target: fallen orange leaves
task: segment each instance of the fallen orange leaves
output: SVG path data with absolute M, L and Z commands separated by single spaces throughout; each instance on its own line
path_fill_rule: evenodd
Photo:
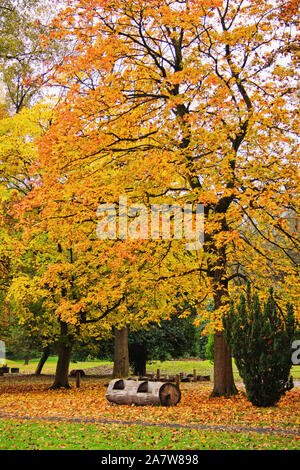
M 74 387 L 69 390 L 48 390 L 49 383 L 34 381 L 36 383 L 10 383 L 3 381 L 0 385 L 0 413 L 13 416 L 43 418 L 56 417 L 68 419 L 75 418 L 120 420 L 125 421 L 144 421 L 158 423 L 203 424 L 220 425 L 224 426 L 243 425 L 254 427 L 266 427 L 295 429 L 299 424 L 299 409 L 300 393 L 299 389 L 295 388 L 284 396 L 276 407 L 266 408 L 256 408 L 247 400 L 241 390 L 238 396 L 227 398 L 209 398 L 213 385 L 208 383 L 182 384 L 182 398 L 180 403 L 175 407 L 140 406 L 130 405 L 123 406 L 110 404 L 105 397 L 106 388 L 103 380 L 95 379 L 83 382 L 80 390 Z

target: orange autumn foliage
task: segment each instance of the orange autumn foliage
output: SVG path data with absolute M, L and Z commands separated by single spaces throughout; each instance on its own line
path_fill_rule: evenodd
M 286 426 L 290 430 L 299 430 L 299 419 L 297 411 L 299 406 L 299 391 L 295 389 L 287 393 L 280 401 L 276 407 L 268 408 L 255 408 L 244 396 L 241 389 L 238 396 L 231 398 L 215 399 L 209 398 L 211 384 L 191 385 L 181 385 L 182 398 L 176 407 L 141 406 L 129 405 L 120 406 L 110 404 L 105 397 L 106 388 L 102 379 L 89 379 L 78 389 L 74 387 L 70 390 L 55 391 L 47 390 L 46 377 L 43 382 L 29 383 L 23 379 L 22 383 L 12 384 L 8 382 L 1 385 L 0 404 L 1 412 L 7 416 L 24 417 L 39 419 L 55 417 L 66 420 L 75 418 L 100 420 L 104 419 L 135 422 L 170 423 L 177 423 L 187 425 L 200 425 L 207 424 L 228 427 L 238 426 L 259 427 L 282 429 Z
M 65 93 L 56 110 L 51 126 L 38 142 L 38 159 L 30 171 L 35 183 L 33 190 L 14 207 L 23 224 L 25 247 L 34 246 L 39 241 L 51 254 L 41 270 L 41 282 L 48 304 L 60 320 L 75 328 L 85 325 L 87 337 L 98 320 L 107 330 L 113 325 L 143 325 L 173 315 L 177 304 L 196 306 L 200 321 L 209 320 L 207 329 L 218 331 L 222 329 L 222 316 L 228 311 L 229 297 L 235 298 L 248 278 L 265 295 L 271 285 L 275 284 L 279 303 L 283 308 L 287 301 L 294 302 L 298 317 L 298 260 L 299 237 L 296 212 L 299 205 L 298 146 L 299 112 L 296 104 L 298 72 L 291 66 L 296 38 L 294 31 L 285 27 L 280 18 L 282 2 L 274 0 L 243 2 L 237 0 L 145 1 L 71 0 L 53 22 L 53 37 L 69 41 L 70 48 L 63 61 L 54 68 L 51 85 L 61 86 Z M 122 240 L 99 240 L 96 235 L 97 209 L 102 203 L 117 203 L 120 195 L 126 195 L 130 203 L 143 203 L 148 209 L 153 204 L 204 204 L 204 247 L 194 251 L 186 251 L 184 240 Z M 224 369 L 222 347 L 215 363 L 219 371 Z M 213 299 L 215 307 L 213 314 L 206 309 L 206 299 Z M 227 350 L 227 365 L 232 360 Z
M 298 157 L 297 138 L 298 114 L 294 102 L 297 73 L 279 59 L 284 46 L 277 46 L 279 42 L 288 45 L 296 40 L 277 24 L 273 2 L 252 1 L 250 7 L 234 0 L 226 2 L 193 1 L 179 2 L 111 2 L 91 0 L 73 2 L 55 19 L 53 33 L 75 42 L 74 50 L 56 70 L 53 80 L 67 89 L 66 99 L 57 107 L 56 117 L 49 131 L 40 142 L 39 153 L 40 182 L 22 207 L 40 207 L 39 229 L 52 233 L 56 242 L 78 251 L 78 262 L 91 265 L 92 257 L 109 260 L 111 279 L 99 295 L 104 297 L 112 285 L 120 286 L 120 276 L 140 289 L 152 279 L 157 289 L 168 290 L 173 278 L 169 274 L 176 271 L 178 275 L 172 290 L 178 288 L 178 278 L 198 306 L 203 319 L 207 314 L 200 302 L 211 295 L 216 303 L 215 328 L 220 328 L 220 318 L 226 308 L 228 295 L 233 295 L 245 275 L 264 292 L 276 278 L 280 302 L 297 301 L 297 225 L 295 213 L 298 203 L 297 161 Z M 174 240 L 161 246 L 150 242 L 123 240 L 104 244 L 95 240 L 96 210 L 101 202 L 116 202 L 123 193 L 131 200 L 146 203 L 202 203 L 205 207 L 205 241 L 203 249 L 186 256 L 183 244 Z M 161 270 L 143 278 L 142 265 L 150 271 L 158 264 Z

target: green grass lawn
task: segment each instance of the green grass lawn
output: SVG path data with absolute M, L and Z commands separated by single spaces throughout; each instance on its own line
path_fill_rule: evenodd
M 12 367 L 20 368 L 20 372 L 34 372 L 38 364 L 39 360 L 37 359 L 29 360 L 29 364 L 25 365 L 23 360 L 6 360 L 7 366 L 11 368 Z M 104 366 L 111 367 L 113 366 L 113 362 L 96 360 L 95 361 L 79 362 L 73 363 L 75 362 L 70 362 L 70 370 L 75 369 L 83 369 L 96 367 L 100 367 Z M 54 374 L 56 369 L 57 361 L 57 356 L 53 356 L 48 358 L 43 368 L 42 373 L 49 374 Z
M 274 450 L 296 450 L 298 441 L 292 436 L 286 436 L 252 433 L 237 433 L 204 431 L 192 429 L 175 429 L 155 427 L 145 427 L 133 425 L 101 425 L 66 422 L 47 422 L 23 420 L 6 420 L 0 419 L 0 450 L 141 450 Z
M 207 360 L 203 361 L 191 360 L 173 360 L 161 362 L 159 361 L 154 361 L 147 364 L 147 372 L 152 373 L 150 372 L 156 373 L 157 369 L 160 369 L 161 373 L 177 374 L 181 372 L 192 373 L 195 368 L 198 374 L 211 375 L 211 381 L 213 378 L 213 364 Z M 112 368 L 113 364 L 112 362 L 100 360 L 93 360 L 95 361 L 79 362 L 73 363 L 72 361 L 70 365 L 70 370 L 75 369 L 85 369 L 97 367 L 107 367 Z M 18 367 L 21 372 L 34 372 L 39 360 L 37 359 L 30 360 L 28 365 L 24 365 L 24 361 L 20 360 L 16 361 L 8 360 L 6 362 L 9 367 Z M 50 374 L 54 374 L 55 372 L 57 361 L 57 357 L 49 357 L 41 373 Z M 293 366 L 291 370 L 291 375 L 296 379 L 300 380 L 300 365 L 296 366 Z M 239 376 L 238 371 L 233 360 L 233 371 L 235 380 L 241 380 Z
M 199 372 L 206 372 L 208 373 L 213 371 L 213 365 L 210 361 L 184 360 L 171 360 L 162 362 L 158 361 L 149 362 L 147 365 L 147 372 L 152 372 L 156 373 L 157 369 L 161 369 L 161 373 L 167 373 L 174 374 L 182 372 L 193 373 L 193 369 L 195 369 Z M 70 370 L 75 369 L 85 369 L 97 367 L 113 367 L 113 363 L 108 361 L 100 360 L 93 360 L 93 361 L 70 363 Z M 6 360 L 8 367 L 18 367 L 21 372 L 27 372 L 34 371 L 38 363 L 38 359 L 31 359 L 28 365 L 24 365 L 24 360 Z M 53 356 L 48 358 L 41 373 L 54 373 L 56 368 L 57 361 L 57 357 Z
M 198 375 L 210 375 L 213 380 L 213 365 L 210 361 L 184 360 L 171 360 L 163 362 L 155 361 L 147 363 L 147 373 L 156 373 L 159 368 L 161 373 L 176 374 L 183 372 L 192 374 L 194 369 L 196 369 Z M 75 369 L 87 369 L 97 367 L 113 368 L 113 363 L 108 361 L 98 360 L 94 360 L 94 361 L 70 363 L 70 370 Z M 28 365 L 24 365 L 24 360 L 6 360 L 8 367 L 18 367 L 21 372 L 34 372 L 38 363 L 37 359 L 30 360 Z M 57 357 L 49 357 L 44 366 L 42 372 L 44 374 L 54 374 L 55 372 L 57 361 Z M 237 370 L 234 365 L 234 375 L 235 379 L 239 379 Z

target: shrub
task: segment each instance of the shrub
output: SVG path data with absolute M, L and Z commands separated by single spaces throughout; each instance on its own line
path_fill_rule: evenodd
M 224 318 L 225 335 L 227 342 L 233 353 L 238 370 L 244 382 L 248 399 L 253 405 L 266 407 L 275 405 L 283 394 L 293 387 L 293 379 L 289 377 L 291 366 L 291 345 L 296 329 L 292 305 L 287 305 L 285 315 L 275 302 L 272 289 L 266 304 L 262 308 L 257 294 L 251 297 L 250 285 L 248 285 L 247 297 L 241 296 L 237 310 L 232 302 L 229 315 Z

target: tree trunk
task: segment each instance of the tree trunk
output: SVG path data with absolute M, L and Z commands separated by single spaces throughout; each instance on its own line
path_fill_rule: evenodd
M 29 363 L 30 356 L 29 358 L 29 356 L 25 356 L 24 361 L 24 365 L 28 365 Z
M 238 393 L 234 382 L 232 366 L 232 360 L 231 353 L 226 343 L 225 338 L 223 332 L 217 332 L 214 336 L 214 388 L 211 397 L 222 396 L 228 396 Z
M 40 375 L 43 367 L 48 358 L 50 354 L 50 349 L 48 345 L 43 351 L 43 354 L 37 366 L 35 373 L 35 375 Z
M 225 340 L 224 332 L 220 331 L 217 331 L 214 336 L 214 388 L 211 395 L 212 397 L 229 396 L 238 393 L 234 381 L 232 366 L 232 361 L 231 352 Z M 210 251 L 216 255 L 215 261 L 209 265 L 208 273 L 213 286 L 214 306 L 215 310 L 225 306 L 229 303 L 228 280 L 226 272 L 226 246 L 219 249 L 217 249 L 213 243 Z M 227 226 L 226 221 L 224 216 L 223 224 L 225 228 Z
M 60 344 L 59 349 L 59 356 L 56 371 L 55 379 L 51 389 L 70 388 L 69 381 L 68 383 L 69 366 L 72 348 L 70 345 Z
M 134 372 L 133 370 L 134 375 L 145 376 L 146 374 L 146 365 L 147 363 L 145 358 L 143 357 L 139 358 L 141 359 L 136 359 L 134 365 Z
M 138 342 L 130 342 L 129 345 L 129 362 L 131 366 L 133 369 L 133 374 L 136 375 L 141 376 L 145 376 L 146 374 L 146 366 L 148 357 L 147 348 L 145 343 L 141 344 Z
M 114 378 L 121 377 L 125 377 L 129 375 L 129 363 L 128 340 L 128 327 L 124 327 L 120 329 L 115 328 L 114 356 L 114 361 L 113 376 Z
M 69 381 L 68 381 L 70 358 L 71 360 L 72 345 L 70 339 L 67 334 L 67 323 L 61 321 L 61 341 L 59 345 L 58 352 L 58 356 L 59 354 L 57 365 L 55 379 L 51 389 L 70 388 Z

